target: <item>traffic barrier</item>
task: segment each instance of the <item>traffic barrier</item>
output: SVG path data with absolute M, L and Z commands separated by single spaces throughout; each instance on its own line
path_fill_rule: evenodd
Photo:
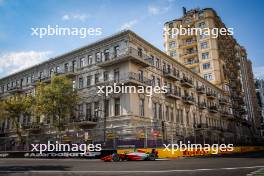
M 207 156 L 215 154 L 214 151 L 210 150 L 211 151 L 207 151 L 203 149 L 191 150 L 180 151 L 178 148 L 178 150 L 174 150 L 174 152 L 166 150 L 164 149 L 166 148 L 157 148 L 158 156 L 160 158 L 171 158 L 184 157 L 203 156 Z M 233 151 L 218 151 L 217 154 L 227 154 L 244 153 L 251 152 L 264 151 L 264 146 L 243 146 L 239 147 L 233 147 Z M 132 152 L 136 150 L 134 149 L 120 149 L 116 151 L 119 154 Z M 135 151 L 140 151 L 151 153 L 150 152 L 152 151 L 152 148 L 140 148 Z

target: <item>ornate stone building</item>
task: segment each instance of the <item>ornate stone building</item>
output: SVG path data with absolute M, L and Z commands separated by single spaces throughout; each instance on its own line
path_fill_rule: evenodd
M 81 99 L 75 116 L 69 118 L 65 123 L 64 141 L 79 142 L 85 141 L 111 144 L 115 147 L 121 145 L 153 146 L 168 142 L 176 142 L 189 140 L 194 143 L 229 143 L 238 144 L 251 142 L 250 136 L 241 132 L 241 128 L 237 120 L 236 112 L 229 91 L 221 89 L 184 66 L 173 58 L 158 49 L 131 31 L 127 30 L 54 58 L 32 67 L 0 79 L 0 98 L 11 96 L 15 91 L 23 94 L 34 93 L 36 82 L 49 82 L 52 74 L 64 74 L 72 79 L 74 87 L 78 92 Z M 51 122 L 46 116 L 38 120 L 33 117 L 21 117 L 20 121 L 24 130 L 23 136 L 31 143 L 47 142 L 47 140 L 56 140 L 56 131 Z M 97 94 L 97 85 L 112 85 L 115 83 L 120 85 L 149 86 L 161 86 L 165 85 L 169 88 L 167 93 L 154 94 L 150 97 L 143 93 L 112 94 L 107 96 Z M 5 142 L 1 146 L 8 150 L 16 137 L 9 119 L 1 121 L 1 137 Z
M 165 23 L 164 26 L 164 44 L 166 53 L 190 69 L 195 73 L 206 79 L 216 86 L 224 91 L 231 98 L 231 102 L 236 125 L 239 126 L 241 133 L 245 133 L 249 136 L 253 136 L 259 132 L 255 125 L 259 118 L 258 108 L 255 99 L 255 90 L 253 86 L 253 76 L 250 62 L 247 58 L 245 49 L 239 45 L 232 35 L 223 35 L 219 34 L 215 38 L 216 34 L 207 35 L 199 33 L 190 35 L 172 35 L 174 29 L 186 28 L 187 29 L 199 29 L 204 32 L 209 29 L 212 30 L 217 28 L 219 32 L 222 29 L 228 29 L 214 10 L 210 8 L 200 9 L 193 9 L 188 11 L 184 8 L 182 17 Z M 245 138 L 243 141 L 247 141 Z

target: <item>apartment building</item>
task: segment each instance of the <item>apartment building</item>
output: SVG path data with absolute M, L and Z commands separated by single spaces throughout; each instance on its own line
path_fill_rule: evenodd
M 240 64 L 239 62 L 240 70 L 239 78 L 240 77 L 242 85 L 242 89 L 244 93 L 243 101 L 244 105 L 244 110 L 242 110 L 242 115 L 245 117 L 242 119 L 247 119 L 252 125 L 251 129 L 253 134 L 259 135 L 261 123 L 261 113 L 257 98 L 256 90 L 252 68 L 252 64 L 250 60 L 247 58 L 247 54 L 245 48 L 240 46 L 239 49 L 238 47 L 239 52 L 237 52 L 237 57 L 240 58 Z
M 249 133 L 257 133 L 254 122 L 259 118 L 257 110 L 257 106 L 254 100 L 255 90 L 252 86 L 252 81 L 253 77 L 251 65 L 249 63 L 248 58 L 244 59 L 246 55 L 246 51 L 237 42 L 232 35 L 217 35 L 219 36 L 200 34 L 173 35 L 173 30 L 182 28 L 191 29 L 195 28 L 203 30 L 202 31 L 210 29 L 227 29 L 227 28 L 215 11 L 211 8 L 199 9 L 192 9 L 187 11 L 183 7 L 183 17 L 170 21 L 169 21 L 164 24 L 164 44 L 166 53 L 191 70 L 224 91 L 225 93 L 231 97 L 233 113 L 238 121 L 241 121 L 241 127 L 253 132 Z
M 257 94 L 257 101 L 259 105 L 260 109 L 261 116 L 260 131 L 262 137 L 264 137 L 264 80 L 260 79 L 256 79 L 255 81 L 255 85 Z
M 77 111 L 75 116 L 69 118 L 65 124 L 64 137 L 65 141 L 78 142 L 104 142 L 115 147 L 120 145 L 153 146 L 168 142 L 176 143 L 180 141 L 196 143 L 231 143 L 239 145 L 252 142 L 250 134 L 243 133 L 240 124 L 236 121 L 229 93 L 196 74 L 173 58 L 158 49 L 131 31 L 127 30 L 117 34 L 49 60 L 40 64 L 0 79 L 0 98 L 6 98 L 17 92 L 23 94 L 34 93 L 36 82 L 49 82 L 52 74 L 64 74 L 73 81 L 73 87 L 77 90 L 80 97 L 80 101 L 77 106 Z M 39 142 L 47 142 L 47 140 L 56 140 L 56 131 L 48 117 L 43 117 L 37 120 L 33 117 L 21 117 L 20 121 L 25 130 L 24 135 L 30 143 Z M 111 85 L 115 83 L 121 85 L 148 86 L 168 86 L 168 92 L 148 96 L 144 93 L 112 94 L 108 96 L 97 94 L 97 85 Z M 16 137 L 9 119 L 1 121 L 1 138 L 5 140 L 5 148 L 8 143 L 13 144 Z

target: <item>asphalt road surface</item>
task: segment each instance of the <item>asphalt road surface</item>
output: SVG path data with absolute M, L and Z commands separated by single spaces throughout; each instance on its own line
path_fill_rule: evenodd
M 242 175 L 255 176 L 264 176 L 264 152 L 262 153 L 248 154 L 244 155 L 224 157 L 191 158 L 182 158 L 171 160 L 145 161 L 104 162 L 97 160 L 73 159 L 11 159 L 13 158 L 5 159 L 0 159 L 0 175 L 7 176 L 5 175 L 16 176 L 35 176 L 33 175 L 42 176 L 59 176 L 64 175 L 68 176 L 83 175 L 101 176 L 106 175 L 122 176 L 133 175 L 139 176 L 146 175 L 152 176 L 169 175 L 173 176 L 177 175 L 196 176 L 222 176 L 220 175 L 229 176 L 238 176 Z

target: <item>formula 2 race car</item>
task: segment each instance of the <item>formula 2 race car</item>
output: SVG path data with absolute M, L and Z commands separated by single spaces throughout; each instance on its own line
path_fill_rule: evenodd
M 155 161 L 155 160 L 158 156 L 158 154 L 156 150 L 154 149 L 153 148 L 151 153 L 149 153 L 142 151 L 138 150 L 137 152 L 133 152 L 122 154 L 113 153 L 113 154 L 103 157 L 100 159 L 106 162 L 115 161 L 113 162 L 124 161 Z

